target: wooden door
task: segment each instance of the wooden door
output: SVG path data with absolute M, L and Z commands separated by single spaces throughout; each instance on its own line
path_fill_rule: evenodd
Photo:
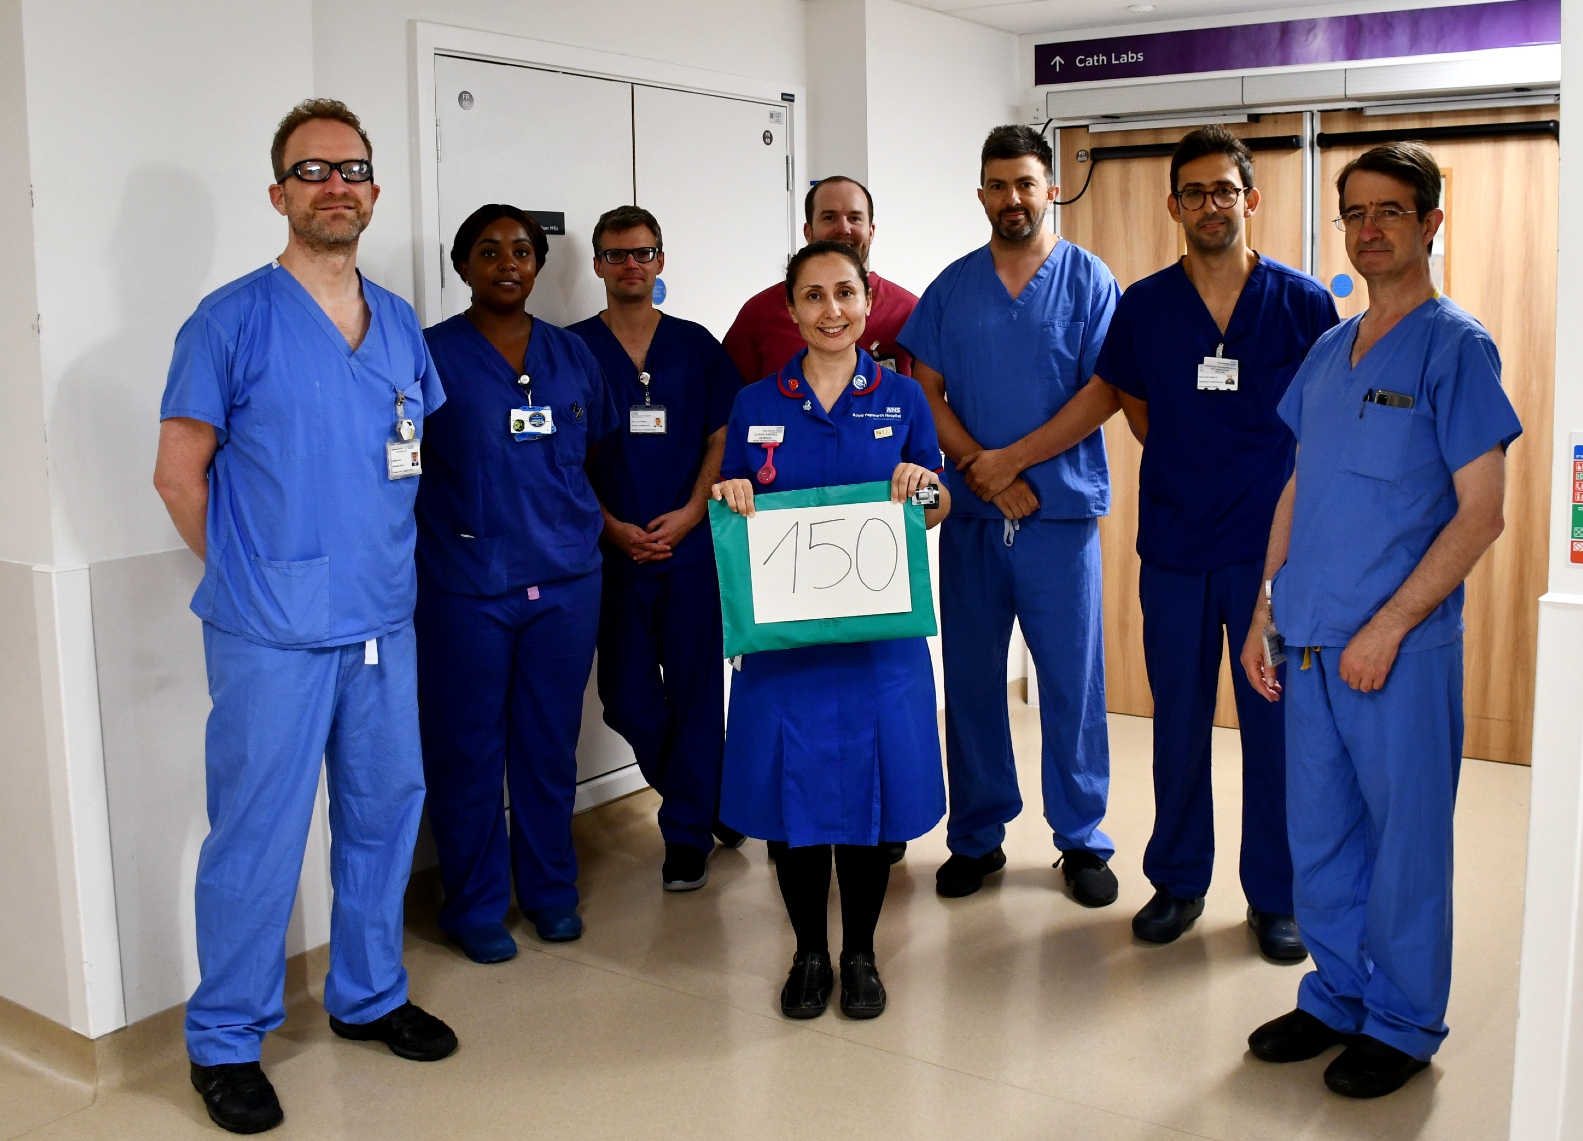
M 1102 258 L 1124 288 L 1178 259 L 1184 247 L 1180 228 L 1167 213 L 1170 159 L 1166 156 L 1101 161 L 1094 169 L 1089 190 L 1077 201 L 1061 208 L 1061 235 Z M 1107 705 L 1114 712 L 1151 717 L 1153 709 L 1142 653 L 1142 618 L 1138 595 L 1139 558 L 1136 553 L 1138 476 L 1141 448 L 1119 415 L 1104 427 L 1112 487 L 1112 513 L 1100 521 L 1103 566 Z M 1263 254 L 1297 268 L 1303 265 L 1303 158 L 1300 150 L 1255 153 L 1255 184 L 1261 191 L 1261 203 L 1249 226 L 1249 243 Z M 1076 194 L 1089 174 L 1089 164 L 1077 162 L 1077 151 L 1100 147 L 1177 142 L 1192 128 L 1180 128 L 1094 133 L 1081 129 L 1062 129 L 1060 165 L 1063 198 Z M 1264 115 L 1259 123 L 1235 124 L 1228 128 L 1243 137 L 1303 134 L 1302 114 Z M 1230 687 L 1231 654 L 1223 656 L 1216 724 L 1237 725 Z
M 1507 461 L 1506 530 L 1468 578 L 1465 610 L 1465 756 L 1524 764 L 1530 763 L 1537 629 L 1537 600 L 1546 588 L 1554 365 L 1558 206 L 1558 142 L 1548 137 L 1470 139 L 1430 144 L 1445 174 L 1444 292 L 1481 322 L 1495 340 L 1503 361 L 1503 384 L 1525 429 Z M 1540 107 L 1458 111 L 1406 116 L 1365 116 L 1358 112 L 1324 113 L 1320 128 L 1323 133 L 1401 129 L 1558 118 L 1556 105 Z M 1328 284 L 1341 272 L 1357 278 L 1346 259 L 1343 235 L 1330 223 L 1339 211 L 1335 175 L 1367 146 L 1323 147 L 1321 165 L 1319 277 Z M 1344 318 L 1367 308 L 1367 289 L 1359 278 L 1351 295 L 1335 299 Z

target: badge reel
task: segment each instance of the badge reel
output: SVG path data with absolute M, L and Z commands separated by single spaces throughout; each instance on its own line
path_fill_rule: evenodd
M 651 400 L 651 375 L 645 371 L 639 371 L 638 381 L 643 385 L 644 396 L 642 405 L 632 405 L 629 409 L 629 433 L 635 435 L 665 435 L 667 431 L 667 411 L 664 406 L 653 404 Z
M 386 443 L 388 479 L 395 480 L 421 475 L 421 441 L 416 438 L 415 425 L 412 419 L 404 417 L 405 395 L 398 389 L 395 398 L 395 433 L 397 438 Z
M 1217 345 L 1216 356 L 1203 358 L 1203 363 L 1197 367 L 1197 390 L 1235 392 L 1239 386 L 1239 363 L 1236 359 L 1223 357 L 1224 343 Z
M 770 426 L 762 425 L 749 426 L 747 439 L 749 444 L 759 444 L 764 448 L 766 455 L 765 463 L 756 473 L 757 482 L 765 486 L 773 483 L 777 476 L 774 460 L 774 450 L 784 442 L 785 426 L 781 425 Z
M 1288 660 L 1285 650 L 1284 638 L 1275 627 L 1272 614 L 1270 622 L 1264 627 L 1262 633 L 1265 667 L 1272 670 Z M 1265 584 L 1265 593 L 1267 602 L 1272 602 L 1272 584 L 1268 579 Z
M 527 402 L 525 406 L 510 410 L 509 429 L 516 441 L 529 441 L 541 439 L 555 433 L 552 409 L 547 405 L 540 406 L 532 404 L 531 379 L 526 373 L 516 380 Z

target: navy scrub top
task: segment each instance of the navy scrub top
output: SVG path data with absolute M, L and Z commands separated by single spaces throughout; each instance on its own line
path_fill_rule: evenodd
M 1263 562 L 1276 503 L 1293 469 L 1296 442 L 1276 408 L 1315 340 L 1339 321 L 1329 293 L 1316 279 L 1261 256 L 1244 286 L 1223 335 L 1180 262 L 1130 285 L 1117 307 L 1096 368 L 1097 376 L 1148 405 L 1149 425 L 1140 469 L 1137 550 L 1144 562 L 1178 573 L 1204 573 L 1240 563 Z M 1237 391 L 1199 391 L 1196 369 L 1218 350 L 1240 363 Z
M 425 584 L 450 593 L 492 598 L 540 584 L 580 576 L 599 567 L 603 515 L 583 466 L 590 446 L 601 442 L 617 425 L 616 410 L 598 363 L 579 337 L 536 317 L 524 359 L 534 405 L 550 405 L 556 432 L 548 437 L 518 442 L 509 430 L 510 411 L 526 404 L 515 370 L 463 313 L 423 331 L 449 397 L 444 416 L 429 421 L 424 448 L 424 472 L 417 502 L 419 574 Z
M 608 325 L 597 315 L 569 327 L 569 331 L 581 337 L 603 370 L 617 415 L 614 430 L 602 442 L 592 468 L 594 487 L 604 508 L 621 521 L 645 527 L 658 516 L 684 507 L 691 498 L 709 436 L 725 425 L 742 382 L 730 357 L 703 325 L 662 314 L 647 353 L 644 370 L 650 374 L 649 402 L 666 409 L 667 431 L 664 435 L 630 433 L 630 408 L 644 405 L 644 387 L 638 380 L 639 371 Z M 632 563 L 606 543 L 605 558 L 621 558 L 639 573 L 653 573 L 714 556 L 708 522 L 693 528 L 673 550 L 671 558 L 652 563 Z
M 428 418 L 446 399 L 413 310 L 404 300 L 362 277 L 362 293 L 370 315 L 369 329 L 356 351 L 291 272 L 273 262 L 209 294 L 179 331 L 161 406 L 160 418 L 186 417 L 213 425 L 218 446 L 210 469 L 205 572 L 190 607 L 204 622 L 256 642 L 276 647 L 311 648 L 351 644 L 382 636 L 410 622 L 415 603 L 413 503 L 426 476 L 389 480 L 386 444 L 396 439 L 395 394 L 404 394 L 403 417 L 413 420 L 427 460 Z
M 1330 330 L 1315 346 L 1280 404 L 1280 414 L 1298 438 L 1296 498 L 1288 560 L 1274 581 L 1274 617 L 1289 646 L 1342 647 L 1399 588 L 1458 509 L 1453 474 L 1492 448 L 1509 446 L 1523 429 L 1501 385 L 1501 362 L 1492 338 L 1474 318 L 1448 299 L 1437 295 L 1404 317 L 1352 367 L 1351 358 L 1361 314 Z M 1400 643 L 1403 654 L 1449 644 L 1461 636 L 1464 587 L 1460 584 Z M 1376 388 L 1410 397 L 1414 406 L 1402 409 L 1364 400 Z
M 911 638 L 786 649 L 745 655 L 733 676 L 721 794 L 721 820 L 752 836 L 803 845 L 834 843 L 860 845 L 913 839 L 936 825 L 945 809 L 933 673 L 925 638 Z M 753 478 L 755 492 L 788 491 L 890 479 L 898 463 L 907 462 L 938 471 L 942 461 L 928 401 L 917 382 L 881 366 L 860 351 L 855 376 L 827 414 L 801 375 L 806 349 L 774 376 L 745 387 L 736 400 L 728 427 L 722 479 Z M 784 442 L 774 450 L 775 480 L 766 487 L 754 478 L 766 459 L 763 446 L 746 442 L 753 425 L 784 426 Z
M 1099 258 L 1061 239 L 1019 296 L 1013 299 L 997 275 L 988 245 L 947 266 L 924 293 L 898 338 L 912 356 L 944 376 L 948 403 L 969 433 L 984 448 L 1004 448 L 1048 422 L 1091 378 L 1120 292 L 1113 276 Z M 1035 519 L 1064 520 L 1095 517 L 1109 511 L 1110 487 L 1102 433 L 1098 429 L 1076 445 L 1022 472 L 1041 503 Z M 943 475 L 952 496 L 952 517 L 1003 520 L 1000 509 L 970 492 L 962 474 L 951 464 Z

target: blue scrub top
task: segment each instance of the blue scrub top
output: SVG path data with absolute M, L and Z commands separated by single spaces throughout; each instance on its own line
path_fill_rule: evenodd
M 1320 337 L 1278 408 L 1298 440 L 1296 499 L 1289 558 L 1274 582 L 1275 623 L 1289 645 L 1343 647 L 1405 581 L 1458 508 L 1452 474 L 1493 447 L 1508 446 L 1523 429 L 1500 384 L 1501 366 L 1496 346 L 1478 321 L 1448 299 L 1436 296 L 1402 319 L 1352 368 L 1349 360 L 1361 316 L 1352 318 Z M 1402 641 L 1401 652 L 1434 648 L 1457 640 L 1462 630 L 1463 588 L 1461 584 Z M 1412 396 L 1415 405 L 1407 410 L 1364 401 L 1371 388 Z
M 804 647 L 746 655 L 733 675 L 721 795 L 721 819 L 752 835 L 802 845 L 830 843 L 869 845 L 885 840 L 909 840 L 931 829 L 945 811 L 932 669 L 925 639 L 912 638 Z M 743 388 L 736 400 L 728 427 L 722 478 L 753 478 L 756 492 L 777 492 L 889 479 L 900 461 L 939 471 L 942 461 L 929 404 L 917 382 L 881 366 L 860 351 L 855 376 L 827 414 L 810 391 L 802 370 L 806 349 L 776 375 Z M 749 427 L 783 425 L 785 441 L 774 451 L 775 481 L 766 487 L 755 480 L 767 451 L 746 441 Z
M 629 409 L 644 405 L 644 387 L 638 380 L 639 371 L 608 325 L 597 315 L 568 328 L 585 342 L 603 370 L 617 414 L 616 429 L 602 442 L 593 467 L 593 485 L 604 508 L 621 521 L 645 527 L 658 516 L 684 507 L 691 497 L 709 437 L 726 424 L 742 379 L 721 345 L 703 325 L 662 314 L 646 356 L 651 404 L 666 409 L 667 433 L 660 435 L 630 433 Z M 606 558 L 621 558 L 638 572 L 653 573 L 714 556 L 707 522 L 692 529 L 664 561 L 635 564 L 606 543 Z
M 973 438 L 985 448 L 1004 448 L 1048 422 L 1090 380 L 1120 292 L 1113 276 L 1098 258 L 1061 239 L 1020 296 L 1013 300 L 996 274 L 988 245 L 950 264 L 928 288 L 898 338 L 914 357 L 944 375 L 948 402 Z M 1039 498 L 1038 519 L 1077 519 L 1103 515 L 1109 510 L 1110 488 L 1102 433 L 1097 430 L 1074 447 L 1021 473 Z M 970 492 L 962 475 L 951 464 L 943 476 L 953 498 L 953 517 L 1002 520 L 1000 509 Z
M 409 622 L 415 605 L 413 504 L 421 478 L 389 479 L 385 444 L 396 439 L 395 392 L 405 394 L 403 417 L 413 419 L 427 456 L 425 420 L 446 398 L 412 309 L 404 300 L 361 278 L 371 324 L 357 351 L 291 273 L 273 262 L 209 294 L 179 331 L 159 415 L 195 419 L 214 426 L 218 445 L 209 475 L 205 573 L 190 607 L 200 618 L 225 631 L 267 645 L 288 648 L 329 647 L 381 637 Z
M 802 372 L 805 348 L 775 375 L 744 387 L 734 401 L 720 478 L 753 478 L 755 492 L 766 493 L 889 480 L 899 462 L 909 462 L 939 473 L 944 464 L 926 397 L 916 381 L 877 364 L 866 352 L 860 352 L 853 380 L 827 413 L 812 392 Z M 769 455 L 764 446 L 746 442 L 750 426 L 784 426 L 784 442 L 774 449 L 775 480 L 770 485 L 760 485 L 755 477 Z
M 550 405 L 556 431 L 547 437 L 518 442 L 509 430 L 509 411 L 525 405 L 517 371 L 462 313 L 423 332 L 450 399 L 443 415 L 430 423 L 424 458 L 425 474 L 417 502 L 419 572 L 425 584 L 453 594 L 495 598 L 534 585 L 580 576 L 598 568 L 603 516 L 584 467 L 589 448 L 604 439 L 617 425 L 617 413 L 598 363 L 579 337 L 536 317 L 524 361 L 534 405 Z
M 1096 367 L 1098 376 L 1122 391 L 1148 403 L 1149 425 L 1141 461 L 1137 550 L 1144 562 L 1179 573 L 1207 572 L 1240 563 L 1263 563 L 1276 502 L 1294 466 L 1295 440 L 1276 409 L 1313 342 L 1340 320 L 1327 290 L 1314 278 L 1262 256 L 1255 264 L 1222 334 L 1180 262 L 1129 286 L 1118 305 Z M 1197 390 L 1197 368 L 1218 350 L 1239 362 L 1238 389 L 1231 392 Z

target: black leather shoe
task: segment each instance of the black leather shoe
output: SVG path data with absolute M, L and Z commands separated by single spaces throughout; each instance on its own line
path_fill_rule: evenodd
M 1308 952 L 1299 932 L 1294 915 L 1261 911 L 1249 905 L 1247 913 L 1248 926 L 1256 933 L 1260 950 L 1269 959 L 1281 962 L 1298 962 L 1307 958 Z
M 190 1072 L 192 1085 L 202 1096 L 209 1116 L 217 1125 L 233 1133 L 248 1134 L 264 1132 L 281 1124 L 284 1115 L 276 1094 L 258 1062 L 203 1066 L 193 1063 Z
M 907 847 L 907 842 L 893 842 L 880 845 L 886 849 L 888 861 L 891 865 L 895 865 L 905 858 Z
M 850 1018 L 863 1020 L 877 1018 L 886 1008 L 887 994 L 878 974 L 874 954 L 870 952 L 842 953 L 840 961 L 841 987 L 840 1005 L 842 1012 Z
M 662 886 L 666 892 L 683 892 L 695 890 L 704 886 L 708 880 L 708 852 L 688 844 L 665 843 L 665 858 L 662 868 Z
M 746 835 L 725 824 L 717 819 L 711 830 L 714 837 L 724 846 L 730 849 L 740 849 L 745 841 Z
M 329 1020 L 332 1031 L 340 1037 L 352 1040 L 370 1040 L 384 1042 L 398 1057 L 419 1061 L 435 1061 L 447 1057 L 457 1049 L 458 1041 L 454 1033 L 444 1022 L 409 1002 L 368 1023 L 348 1024 L 331 1016 Z
M 936 873 L 937 893 L 942 896 L 952 898 L 967 896 L 980 889 L 986 876 L 1004 868 L 1007 861 L 1002 848 L 998 847 L 980 857 L 971 857 L 960 854 L 953 854 L 938 868 Z
M 789 850 L 789 844 L 785 841 L 769 840 L 766 842 L 767 850 L 767 856 L 770 861 L 776 861 Z
M 1152 898 L 1132 919 L 1132 928 L 1135 936 L 1145 941 L 1160 944 L 1174 942 L 1204 911 L 1204 898 L 1182 899 L 1161 888 L 1157 888 Z
M 1356 1036 L 1335 1030 L 1304 1010 L 1297 1009 L 1257 1028 L 1248 1038 L 1249 1049 L 1257 1058 L 1270 1063 L 1285 1063 L 1301 1061 L 1316 1057 L 1335 1045 L 1352 1043 Z
M 1087 850 L 1064 851 L 1053 866 L 1060 868 L 1075 900 L 1087 907 L 1104 907 L 1116 901 L 1119 891 L 1118 879 L 1109 868 L 1106 860 Z
M 782 1012 L 786 1017 L 796 1019 L 810 1019 L 818 1017 L 825 1012 L 834 982 L 834 976 L 828 952 L 798 952 L 780 998 Z
M 1333 1091 L 1344 1096 L 1361 1099 L 1381 1097 L 1399 1089 L 1414 1075 L 1426 1068 L 1430 1064 L 1370 1036 L 1360 1034 L 1327 1068 L 1324 1075 L 1325 1084 Z

